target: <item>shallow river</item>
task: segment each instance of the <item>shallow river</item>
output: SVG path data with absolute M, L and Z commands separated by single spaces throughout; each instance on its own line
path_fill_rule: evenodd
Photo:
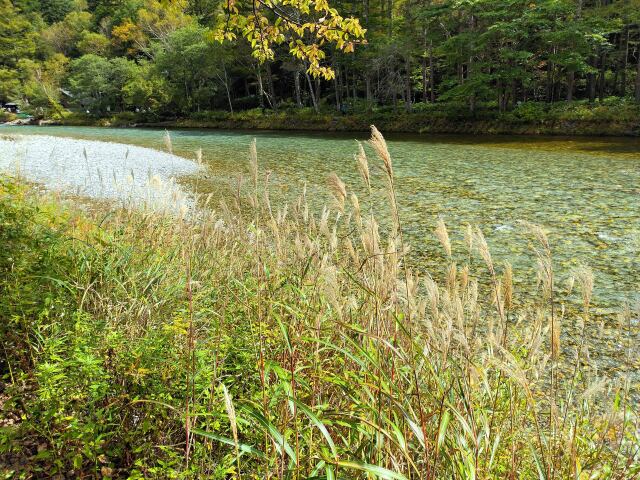
M 480 226 L 485 233 L 495 259 L 512 261 L 518 289 L 531 293 L 536 287 L 533 272 L 535 261 L 528 238 L 517 221 L 525 220 L 542 225 L 548 231 L 560 283 L 568 277 L 572 268 L 582 264 L 593 268 L 595 275 L 594 309 L 608 328 L 613 328 L 615 313 L 625 301 L 636 303 L 640 283 L 640 139 L 620 138 L 502 137 L 389 135 L 388 142 L 394 164 L 404 227 L 422 264 L 436 276 L 441 276 L 442 251 L 432 233 L 437 217 L 442 216 L 450 229 L 454 245 L 462 256 L 463 227 L 468 223 Z M 239 173 L 246 174 L 248 145 L 256 137 L 260 166 L 272 171 L 271 179 L 275 197 L 282 195 L 291 198 L 300 191 L 306 180 L 317 205 L 330 201 L 324 185 L 327 174 L 334 171 L 354 190 L 363 192 L 353 157 L 357 149 L 356 139 L 364 140 L 368 135 L 362 134 L 171 130 L 174 153 L 194 159 L 196 149 L 201 148 L 204 160 L 210 167 L 209 179 L 186 179 L 182 181 L 203 191 L 214 191 L 221 195 L 229 195 Z M 163 131 L 151 129 L 105 129 L 85 127 L 1 127 L 0 133 L 41 134 L 110 141 L 164 149 Z M 378 173 L 373 176 L 381 189 L 383 177 Z M 614 342 L 606 348 L 621 348 Z M 383 195 L 379 192 L 380 205 L 384 205 Z M 370 154 L 370 165 L 377 163 Z

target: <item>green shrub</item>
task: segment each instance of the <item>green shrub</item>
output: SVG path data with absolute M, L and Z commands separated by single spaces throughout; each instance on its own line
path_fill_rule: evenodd
M 0 123 L 9 122 L 14 120 L 17 118 L 15 114 L 1 110 L 0 111 Z

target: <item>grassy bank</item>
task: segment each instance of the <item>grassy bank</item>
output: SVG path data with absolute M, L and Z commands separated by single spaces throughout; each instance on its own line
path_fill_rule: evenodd
M 282 108 L 278 111 L 255 109 L 233 113 L 212 111 L 195 113 L 185 118 L 170 118 L 156 115 L 125 113 L 103 118 L 73 114 L 61 122 L 69 125 L 127 126 L 133 125 L 144 126 L 191 128 L 342 131 L 368 131 L 370 125 L 375 124 L 385 132 L 491 134 L 640 136 L 640 104 L 615 98 L 591 104 L 585 101 L 549 104 L 538 102 L 522 103 L 509 112 L 498 112 L 493 105 L 479 105 L 475 112 L 469 112 L 467 105 L 449 104 L 417 104 L 409 114 L 400 107 L 395 111 L 389 108 L 379 109 L 366 112 L 341 114 L 326 106 L 319 114 L 310 109 Z
M 419 276 L 420 265 L 410 258 L 395 200 L 393 165 L 381 136 L 375 130 L 371 144 L 378 157 L 369 160 L 361 150 L 355 163 L 370 194 L 358 200 L 335 175 L 327 179 L 334 203 L 324 212 L 311 212 L 304 191 L 291 207 L 270 204 L 267 174 L 261 173 L 253 147 L 246 180 L 235 196 L 197 221 L 94 206 L 83 209 L 5 178 L 0 185 L 0 308 L 3 345 L 1 404 L 0 457 L 5 478 L 41 478 L 64 473 L 71 477 L 114 478 L 505 479 L 631 478 L 640 470 L 637 405 L 629 396 L 626 375 L 617 380 L 603 378 L 588 358 L 589 338 L 566 339 L 565 325 L 589 323 L 592 276 L 588 267 L 574 272 L 575 283 L 569 289 L 555 285 L 549 240 L 539 227 L 526 225 L 538 257 L 540 289 L 538 300 L 524 304 L 513 290 L 511 268 L 490 253 L 480 229 L 466 228 L 466 250 L 452 251 L 447 227 L 440 221 L 430 233 L 442 243 L 441 269 Z M 621 309 L 618 343 L 628 347 L 631 312 Z M 560 307 L 575 290 L 582 299 L 582 310 L 572 314 Z M 388 228 L 380 227 L 372 212 L 386 209 L 394 220 Z

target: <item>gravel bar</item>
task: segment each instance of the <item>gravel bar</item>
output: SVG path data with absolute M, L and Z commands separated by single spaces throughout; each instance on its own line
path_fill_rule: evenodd
M 171 213 L 185 213 L 193 207 L 193 198 L 175 182 L 178 177 L 197 173 L 204 168 L 194 161 L 171 154 L 147 148 L 116 143 L 49 136 L 31 135 L 0 136 L 0 170 L 10 174 L 16 174 L 30 181 L 42 184 L 49 189 L 79 196 L 117 201 L 126 206 L 136 206 Z

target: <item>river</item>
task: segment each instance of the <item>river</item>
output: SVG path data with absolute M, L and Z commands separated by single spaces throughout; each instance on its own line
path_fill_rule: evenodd
M 387 138 L 393 160 L 403 225 L 420 266 L 438 278 L 443 275 L 443 253 L 432 233 L 438 216 L 442 217 L 449 227 L 455 249 L 464 259 L 463 232 L 466 224 L 478 225 L 484 231 L 495 260 L 508 260 L 513 263 L 516 288 L 529 295 L 535 291 L 535 260 L 530 239 L 518 222 L 524 220 L 542 225 L 549 234 L 560 291 L 573 269 L 581 265 L 591 266 L 595 274 L 594 313 L 604 323 L 597 328 L 600 334 L 615 336 L 616 314 L 625 302 L 637 304 L 640 281 L 640 139 L 627 138 L 392 135 Z M 192 159 L 201 147 L 203 160 L 210 167 L 206 177 L 183 179 L 183 183 L 202 192 L 230 195 L 239 174 L 246 174 L 249 142 L 256 137 L 260 167 L 270 171 L 274 198 L 294 198 L 308 182 L 310 196 L 317 206 L 331 201 L 324 184 L 326 176 L 334 170 L 356 193 L 364 192 L 353 160 L 358 140 L 366 140 L 367 134 L 171 130 L 174 153 Z M 41 134 L 125 143 L 164 150 L 163 129 L 115 129 L 84 127 L 2 127 L 0 133 Z M 378 205 L 384 205 L 382 174 L 375 168 Z M 613 341 L 602 347 L 613 352 L 621 346 Z M 580 294 L 576 292 L 565 301 L 577 302 Z M 378 163 L 369 149 L 371 166 Z

